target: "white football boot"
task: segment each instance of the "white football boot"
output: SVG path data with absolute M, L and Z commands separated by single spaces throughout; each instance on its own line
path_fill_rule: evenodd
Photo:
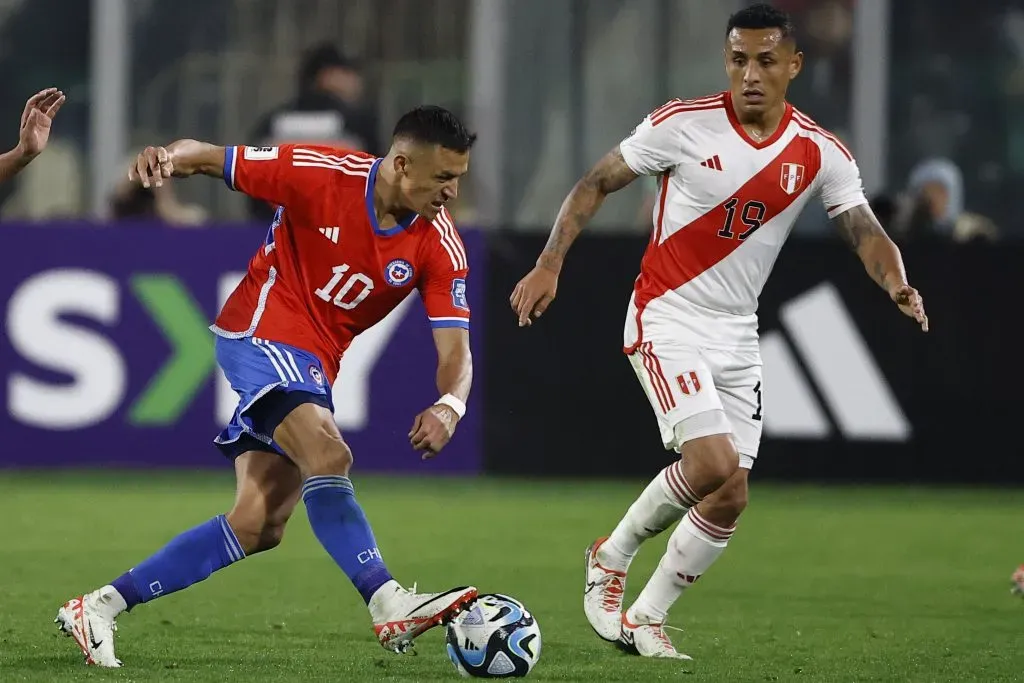
M 598 560 L 599 552 L 607 537 L 597 539 L 585 552 L 585 576 L 584 611 L 587 619 L 594 630 L 602 639 L 612 642 L 619 640 L 621 628 L 621 613 L 626 581 L 626 572 L 610 569 L 601 565 Z
M 55 620 L 59 629 L 74 640 L 84 655 L 87 664 L 111 668 L 121 667 L 122 663 L 114 654 L 114 632 L 117 628 L 115 619 L 126 607 L 125 601 L 115 588 L 108 585 L 88 594 L 71 599 L 60 608 Z
M 665 632 L 665 625 L 661 623 L 651 623 L 639 616 L 634 617 L 636 623 L 630 621 L 629 612 L 621 614 L 621 631 L 617 643 L 620 648 L 628 653 L 644 657 L 661 658 L 668 658 L 682 660 L 693 660 L 689 655 L 678 652 Z
M 447 623 L 476 600 L 479 591 L 474 587 L 461 587 L 438 593 L 417 593 L 415 583 L 411 591 L 406 589 L 392 579 L 378 589 L 371 598 L 368 606 L 378 640 L 385 649 L 401 654 L 410 652 L 415 638 L 433 627 Z

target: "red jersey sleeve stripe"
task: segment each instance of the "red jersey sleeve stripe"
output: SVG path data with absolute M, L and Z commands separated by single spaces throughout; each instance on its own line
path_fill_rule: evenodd
M 674 98 L 650 113 L 652 119 L 658 117 L 664 112 L 679 105 L 688 106 L 712 103 L 722 100 L 723 94 L 718 92 L 717 94 L 686 100 L 682 100 L 678 98 Z
M 702 97 L 685 100 L 681 102 L 686 105 L 701 104 L 722 100 L 724 97 L 724 92 L 720 92 L 715 94 Z
M 724 107 L 724 100 L 718 100 L 702 104 L 690 105 L 680 104 L 665 110 L 655 117 L 651 119 L 652 125 L 656 126 L 668 120 L 678 114 L 686 112 L 710 110 L 716 109 Z
M 839 139 L 837 136 L 818 125 L 814 121 L 798 110 L 793 110 L 794 119 L 800 127 L 813 132 L 817 132 L 833 143 L 848 160 L 853 161 L 852 153 L 848 149 Z
M 682 102 L 677 98 L 675 98 L 661 106 L 652 111 L 649 116 L 652 118 L 659 116 L 662 112 L 677 105 Z

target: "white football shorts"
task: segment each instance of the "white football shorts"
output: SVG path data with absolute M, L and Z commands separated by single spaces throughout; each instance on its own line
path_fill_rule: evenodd
M 761 397 L 762 365 L 758 350 L 724 350 L 703 348 L 675 343 L 646 341 L 642 343 L 628 358 L 649 399 L 657 418 L 662 440 L 666 449 L 680 451 L 684 442 L 716 434 L 730 434 L 740 458 L 740 466 L 750 470 L 756 458 L 762 431 L 762 404 Z

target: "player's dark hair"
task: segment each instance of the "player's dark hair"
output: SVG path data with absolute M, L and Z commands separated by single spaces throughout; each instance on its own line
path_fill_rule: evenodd
M 726 36 L 734 29 L 778 29 L 784 38 L 795 39 L 795 27 L 787 13 L 766 3 L 757 3 L 740 10 L 731 15 L 727 23 Z
M 425 144 L 434 144 L 459 153 L 466 153 L 473 145 L 477 136 L 469 132 L 462 122 L 451 112 L 439 106 L 425 105 L 413 109 L 400 118 L 394 128 L 393 135 L 395 139 L 402 138 Z

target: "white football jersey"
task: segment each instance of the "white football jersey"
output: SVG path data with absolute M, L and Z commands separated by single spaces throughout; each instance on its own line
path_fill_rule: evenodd
M 653 214 L 654 228 L 630 302 L 624 337 L 625 350 L 630 353 L 648 338 L 659 337 L 710 347 L 732 348 L 757 344 L 757 304 L 762 288 L 799 213 L 815 193 L 820 196 L 830 218 L 867 202 L 855 160 L 839 140 L 789 104 L 776 133 L 761 142 L 748 135 L 736 118 L 728 92 L 688 101 L 673 100 L 649 114 L 619 147 L 626 164 L 637 174 L 658 176 L 658 190 Z

